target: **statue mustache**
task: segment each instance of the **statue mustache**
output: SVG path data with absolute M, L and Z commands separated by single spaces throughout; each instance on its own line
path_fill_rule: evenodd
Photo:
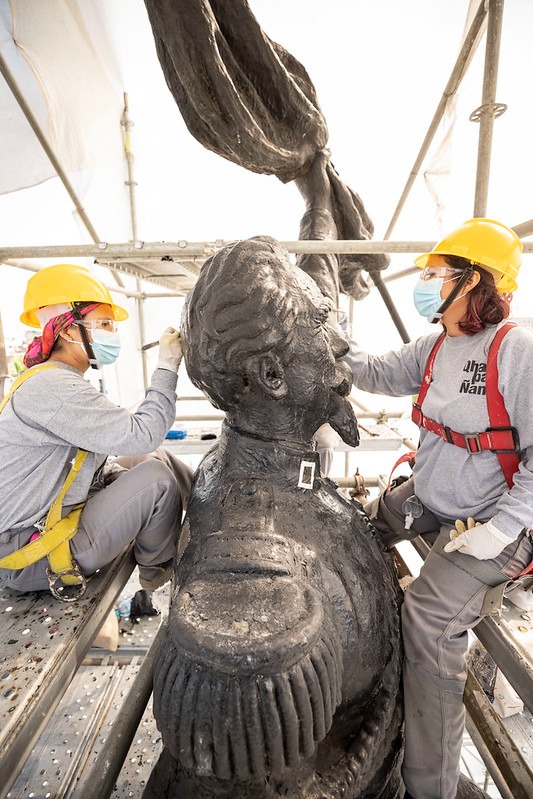
M 360 439 L 358 430 L 357 421 L 352 404 L 345 398 L 346 394 L 341 394 L 335 391 L 332 395 L 329 418 L 327 420 L 335 432 L 337 432 L 343 441 L 350 446 L 357 447 Z

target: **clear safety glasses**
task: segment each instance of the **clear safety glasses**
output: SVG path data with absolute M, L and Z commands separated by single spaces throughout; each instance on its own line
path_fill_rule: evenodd
M 98 330 L 102 330 L 107 332 L 116 333 L 118 330 L 118 323 L 113 319 L 95 319 L 91 320 L 75 321 L 76 326 L 82 326 L 86 329 L 91 331 Z
M 421 280 L 427 282 L 439 278 L 446 278 L 453 279 L 460 276 L 465 271 L 462 269 L 455 269 L 451 267 L 442 267 L 428 266 L 423 269 L 420 278 Z

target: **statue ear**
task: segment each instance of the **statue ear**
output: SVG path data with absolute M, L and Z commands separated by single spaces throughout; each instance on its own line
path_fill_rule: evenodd
M 253 363 L 253 370 L 256 381 L 264 392 L 276 400 L 282 399 L 287 393 L 287 387 L 284 377 L 284 369 L 277 357 L 268 354 L 259 356 Z

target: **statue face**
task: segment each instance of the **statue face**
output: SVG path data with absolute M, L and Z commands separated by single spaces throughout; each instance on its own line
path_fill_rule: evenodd
M 301 420 L 302 427 L 311 435 L 325 422 L 329 422 L 345 442 L 355 446 L 358 440 L 356 422 L 352 407 L 347 397 L 353 384 L 351 370 L 341 360 L 348 350 L 348 344 L 341 331 L 329 323 L 325 314 L 324 298 L 311 278 L 297 269 L 297 278 L 302 288 L 300 308 L 296 321 L 292 348 L 284 360 L 285 379 L 287 390 L 286 402 L 292 404 L 297 420 Z
M 290 261 L 287 251 L 276 241 L 267 237 L 255 237 L 223 248 L 204 265 L 196 285 L 187 299 L 182 324 L 185 363 L 192 382 L 207 394 L 213 403 L 230 415 L 233 423 L 242 430 L 274 439 L 285 439 L 309 442 L 317 429 L 327 421 L 348 445 L 357 446 L 358 440 L 356 420 L 346 396 L 351 387 L 351 370 L 339 361 L 348 349 L 347 343 L 337 329 L 327 323 L 330 305 L 312 278 Z

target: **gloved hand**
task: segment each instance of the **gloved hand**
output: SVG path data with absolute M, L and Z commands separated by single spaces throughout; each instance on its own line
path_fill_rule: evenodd
M 328 324 L 336 330 L 343 338 L 349 333 L 348 326 L 349 328 L 348 318 L 345 312 L 335 307 L 331 300 L 331 309 L 328 318 Z
M 457 550 L 464 554 L 468 554 L 481 560 L 493 559 L 498 556 L 511 541 L 509 537 L 500 532 L 495 526 L 491 520 L 482 524 L 469 517 L 466 524 L 460 520 L 456 520 L 455 527 L 450 533 L 451 541 L 443 547 L 445 552 L 451 552 Z
M 339 311 L 337 321 L 340 328 L 344 334 L 350 335 L 349 322 L 348 316 L 344 311 Z
M 162 368 L 170 371 L 177 372 L 182 358 L 182 350 L 180 336 L 180 332 L 169 326 L 161 336 L 159 342 L 159 355 L 157 364 L 157 368 Z

